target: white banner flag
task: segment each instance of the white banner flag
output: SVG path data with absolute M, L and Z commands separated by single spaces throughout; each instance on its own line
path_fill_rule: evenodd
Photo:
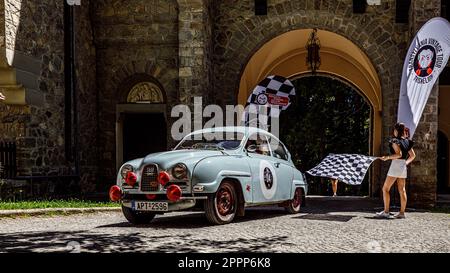
M 421 117 L 432 88 L 438 78 L 439 75 L 445 67 L 450 54 L 450 24 L 445 18 L 436 17 L 426 22 L 418 32 L 410 46 L 404 63 L 400 91 L 398 114 L 398 122 L 404 123 L 410 130 L 410 138 L 414 135 L 419 121 Z

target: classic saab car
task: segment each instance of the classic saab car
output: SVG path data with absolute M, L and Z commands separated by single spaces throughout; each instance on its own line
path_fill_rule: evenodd
M 121 201 L 123 214 L 128 221 L 134 224 L 148 223 L 158 214 L 182 210 L 204 210 L 207 218 L 212 224 L 229 224 L 235 217 L 244 215 L 245 207 L 275 204 L 285 207 L 288 213 L 298 213 L 307 193 L 307 183 L 304 175 L 296 169 L 286 148 L 275 136 L 263 130 L 251 127 L 223 127 L 196 131 L 188 135 L 171 151 L 150 154 L 144 158 L 135 159 L 122 165 L 117 176 L 116 185 L 111 187 L 109 194 L 111 201 Z

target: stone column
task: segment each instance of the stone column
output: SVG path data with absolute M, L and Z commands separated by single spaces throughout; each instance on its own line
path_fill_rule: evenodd
M 438 118 L 438 83 L 437 81 L 431 93 L 415 134 L 414 139 L 416 143 L 415 150 L 417 156 L 411 167 L 409 183 L 407 190 L 410 204 L 417 206 L 429 207 L 434 206 L 436 200 L 437 170 L 436 160 L 437 156 L 437 140 Z M 440 16 L 441 0 L 416 0 L 411 2 L 410 15 L 410 42 L 423 24 L 433 17 Z
M 190 105 L 193 103 L 193 97 L 198 96 L 203 96 L 203 103 L 208 101 L 207 95 L 209 92 L 211 77 L 210 78 L 211 64 L 210 58 L 211 54 L 211 33 L 212 25 L 210 19 L 210 0 L 177 0 L 179 7 L 178 35 L 179 39 L 179 98 L 180 102 Z

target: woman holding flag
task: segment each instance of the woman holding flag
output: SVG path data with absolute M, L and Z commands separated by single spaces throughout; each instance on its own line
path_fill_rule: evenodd
M 390 190 L 393 184 L 397 181 L 397 185 L 400 197 L 401 206 L 400 211 L 394 218 L 402 219 L 405 218 L 405 212 L 407 200 L 407 195 L 405 187 L 407 174 L 407 167 L 415 158 L 415 153 L 412 147 L 413 147 L 414 142 L 409 139 L 409 129 L 402 123 L 397 123 L 394 127 L 393 136 L 390 141 L 390 151 L 391 155 L 379 157 L 382 161 L 392 160 L 384 185 L 382 191 L 383 189 L 384 210 L 376 214 L 376 218 L 392 218 L 389 212 L 390 208 Z

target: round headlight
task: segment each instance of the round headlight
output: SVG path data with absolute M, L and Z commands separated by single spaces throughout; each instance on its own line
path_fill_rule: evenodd
M 172 169 L 172 176 L 176 179 L 186 179 L 187 177 L 187 169 L 186 165 L 185 165 L 181 163 L 177 163 Z
M 125 179 L 127 175 L 128 172 L 133 172 L 134 170 L 132 165 L 126 164 L 128 165 L 124 165 L 121 170 L 121 174 L 122 178 L 124 178 Z

